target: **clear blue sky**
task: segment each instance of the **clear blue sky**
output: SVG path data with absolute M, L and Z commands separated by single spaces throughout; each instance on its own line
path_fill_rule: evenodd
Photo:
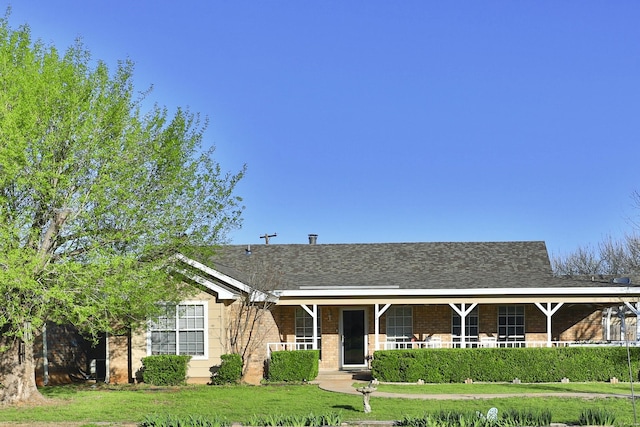
M 217 160 L 229 171 L 238 171 L 246 162 L 249 171 L 238 189 L 246 207 L 243 228 L 229 235 L 234 244 L 259 244 L 261 234 L 278 232 L 272 243 L 306 243 L 308 233 L 318 233 L 318 243 L 545 240 L 553 256 L 633 230 L 628 218 L 638 216 L 630 195 L 640 188 L 640 5 L 638 1 L 297 1 L 173 1 L 0 0 L 0 4 L 12 4 L 11 25 L 30 24 L 34 35 L 63 49 L 80 36 L 95 57 L 115 66 L 117 60 L 129 57 L 136 62 L 135 82 L 141 91 L 153 84 L 152 100 L 168 107 L 185 106 L 210 118 L 204 145 L 216 145 Z

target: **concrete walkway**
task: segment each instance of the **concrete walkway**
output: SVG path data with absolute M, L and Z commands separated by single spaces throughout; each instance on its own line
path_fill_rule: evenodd
M 562 393 L 558 392 L 548 393 L 533 393 L 485 394 L 480 395 L 476 394 L 422 394 L 390 393 L 377 391 L 371 396 L 376 397 L 397 398 L 432 400 L 470 400 L 503 398 L 522 397 L 560 397 L 590 399 L 599 398 L 630 398 L 631 396 L 627 394 L 589 393 Z M 365 386 L 371 379 L 370 373 L 366 371 L 321 371 L 316 379 L 311 383 L 318 384 L 319 388 L 328 391 L 346 394 L 361 395 L 354 386 L 354 383 L 361 383 Z

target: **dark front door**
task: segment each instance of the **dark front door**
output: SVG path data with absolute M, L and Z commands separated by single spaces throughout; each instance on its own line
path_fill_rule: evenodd
M 361 309 L 357 310 L 344 310 L 342 318 L 343 322 L 343 365 L 365 365 L 365 311 Z

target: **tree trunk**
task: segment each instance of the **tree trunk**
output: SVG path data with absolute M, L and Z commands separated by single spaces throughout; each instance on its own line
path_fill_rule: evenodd
M 19 339 L 4 337 L 0 340 L 5 351 L 0 352 L 0 403 L 5 405 L 28 402 L 43 402 L 44 398 L 37 388 L 35 378 L 34 359 L 32 342 L 24 343 Z

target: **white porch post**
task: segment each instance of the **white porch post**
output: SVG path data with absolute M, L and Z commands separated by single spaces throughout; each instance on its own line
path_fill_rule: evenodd
M 470 304 L 469 308 L 466 308 L 466 303 L 460 304 L 460 308 L 455 304 L 449 303 L 450 307 L 461 317 L 461 340 L 460 344 L 461 348 L 466 348 L 466 317 L 477 305 L 477 303 Z
M 636 302 L 636 342 L 640 341 L 640 302 Z
M 610 342 L 611 338 L 611 318 L 613 310 L 612 307 L 609 307 L 604 310 L 606 310 L 605 335 L 605 340 Z
M 316 303 L 310 309 L 307 305 L 303 304 L 301 306 L 312 318 L 313 324 L 312 347 L 313 351 L 318 349 L 318 336 L 317 332 L 318 322 L 318 307 Z
M 375 350 L 379 350 L 379 343 L 380 345 L 379 336 L 379 321 L 380 317 L 384 314 L 391 305 L 392 304 L 387 304 L 380 308 L 380 304 L 376 303 L 374 307 L 374 317 L 375 339 Z
M 553 306 L 553 303 L 547 302 L 546 304 L 546 308 L 540 303 L 536 302 L 535 305 L 546 315 L 547 319 L 547 347 L 551 347 L 552 331 L 552 317 L 557 311 L 564 303 L 560 302 Z

